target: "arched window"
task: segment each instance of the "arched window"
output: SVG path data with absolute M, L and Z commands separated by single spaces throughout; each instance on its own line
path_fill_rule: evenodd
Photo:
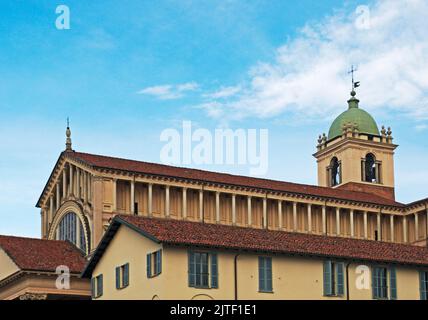
M 338 185 L 341 183 L 341 164 L 337 157 L 334 157 L 331 161 L 328 169 L 329 183 L 331 187 Z
M 363 181 L 373 183 L 381 183 L 381 166 L 380 162 L 376 161 L 376 157 L 371 153 L 368 153 L 364 159 L 363 160 L 362 168 L 363 176 Z
M 66 240 L 71 242 L 83 251 L 86 252 L 87 246 L 84 228 L 82 223 L 77 215 L 73 212 L 69 212 L 63 217 L 58 226 L 57 232 L 57 236 L 58 240 Z

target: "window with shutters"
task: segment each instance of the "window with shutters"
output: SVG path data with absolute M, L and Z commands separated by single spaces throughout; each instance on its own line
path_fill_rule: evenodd
M 97 276 L 93 278 L 92 278 L 91 282 L 92 298 L 95 299 L 101 297 L 103 294 L 103 275 L 101 274 Z
M 324 286 L 324 296 L 344 296 L 344 284 L 345 280 L 344 271 L 344 263 L 340 262 L 332 261 L 325 261 L 324 264 L 323 276 Z
M 158 251 L 151 253 L 147 254 L 147 276 L 148 278 L 152 278 L 157 276 L 161 274 L 162 270 L 162 250 L 158 250 Z
M 423 300 L 428 300 L 428 272 L 426 271 L 420 271 L 420 299 Z
M 218 288 L 218 267 L 217 254 L 210 252 L 204 252 L 188 251 L 188 279 L 189 287 L 202 288 Z
M 116 267 L 116 289 L 121 289 L 126 288 L 129 284 L 129 263 L 126 263 L 126 264 Z
M 259 291 L 262 292 L 266 292 L 270 293 L 273 292 L 272 281 L 272 258 L 270 257 L 259 257 Z
M 394 266 L 389 268 L 381 266 L 377 266 L 372 268 L 372 281 L 373 299 L 389 299 L 393 300 L 397 299 L 396 273 Z

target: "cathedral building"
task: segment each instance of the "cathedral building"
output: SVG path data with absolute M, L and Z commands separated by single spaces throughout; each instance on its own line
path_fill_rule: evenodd
M 395 199 L 394 152 L 397 146 L 393 141 L 391 128 L 379 127 L 372 116 L 359 107 L 359 101 L 352 90 L 347 110 L 337 117 L 327 134 L 320 135 L 314 156 L 318 166 L 318 186 L 308 185 L 183 168 L 85 153 L 72 150 L 71 129 L 67 128 L 66 150 L 61 153 L 37 203 L 41 211 L 41 233 L 44 240 L 67 240 L 87 256 L 88 262 L 82 270 L 82 277 L 91 281 L 93 299 L 377 299 L 426 299 L 428 288 L 428 198 L 404 205 Z M 359 278 L 365 275 L 365 269 L 370 274 L 366 283 Z
M 117 214 L 123 214 L 265 229 L 343 237 L 423 246 L 427 246 L 427 232 L 428 198 L 408 204 L 403 204 L 395 201 L 394 162 L 394 151 L 397 146 L 393 142 L 391 128 L 379 130 L 375 121 L 368 113 L 361 109 L 353 91 L 346 110 L 333 123 L 327 135 L 320 136 L 315 155 L 318 165 L 318 186 L 306 185 L 190 169 L 84 153 L 72 150 L 70 129 L 67 129 L 66 149 L 60 156 L 37 203 L 37 207 L 41 208 L 41 226 L 42 238 L 48 239 L 69 240 L 89 255 L 95 249 L 109 225 L 112 218 Z

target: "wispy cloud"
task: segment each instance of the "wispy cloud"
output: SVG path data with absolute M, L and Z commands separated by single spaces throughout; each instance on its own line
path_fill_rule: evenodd
M 224 109 L 224 105 L 218 102 L 214 101 L 210 102 L 208 102 L 200 104 L 201 105 L 196 106 L 196 108 L 201 109 L 203 109 L 208 115 L 209 116 L 213 118 L 220 118 L 223 114 Z
M 379 109 L 386 111 L 396 111 L 419 120 L 428 119 L 428 41 L 428 20 L 426 16 L 428 4 L 425 0 L 398 0 L 394 1 L 378 0 L 370 8 L 370 28 L 359 28 L 356 22 L 360 17 L 358 12 L 340 12 L 317 23 L 309 24 L 302 28 L 298 36 L 277 49 L 275 62 L 257 64 L 248 71 L 248 79 L 241 84 L 242 90 L 228 99 L 221 100 L 225 95 L 212 93 L 210 101 L 200 105 L 210 116 L 219 117 L 240 118 L 249 116 L 262 117 L 272 117 L 281 113 L 288 112 L 311 118 L 327 117 L 344 108 L 350 91 L 350 81 L 347 71 L 352 63 L 358 65 L 357 79 L 362 81 L 358 94 L 362 106 L 368 110 Z
M 194 91 L 198 89 L 198 84 L 194 82 L 185 83 L 176 85 L 161 85 L 148 87 L 141 90 L 136 93 L 140 94 L 149 95 L 155 97 L 162 100 L 170 100 L 182 98 L 186 92 Z
M 428 125 L 426 124 L 420 124 L 415 126 L 416 131 L 424 131 L 428 129 Z
M 241 91 L 241 87 L 239 86 L 230 86 L 226 87 L 222 87 L 218 90 L 214 92 L 210 93 L 207 93 L 203 95 L 204 97 L 214 99 L 228 98 L 234 96 Z
M 114 37 L 109 33 L 105 29 L 97 28 L 89 31 L 81 41 L 80 45 L 85 48 L 91 49 L 106 50 L 114 49 L 116 46 Z

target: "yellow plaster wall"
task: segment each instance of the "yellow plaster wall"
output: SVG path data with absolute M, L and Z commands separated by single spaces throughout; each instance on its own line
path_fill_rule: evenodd
M 2 280 L 20 270 L 17 266 L 6 253 L 1 247 L 0 250 L 0 280 Z
M 160 289 L 167 284 L 162 281 L 161 276 L 152 279 L 148 279 L 146 273 L 146 253 L 158 251 L 162 246 L 141 236 L 136 232 L 126 227 L 121 226 L 99 262 L 93 273 L 93 277 L 103 273 L 103 296 L 97 299 L 112 299 L 116 300 L 127 299 L 143 299 L 147 300 L 151 299 L 155 294 L 159 294 Z M 129 270 L 129 287 L 120 290 L 116 289 L 115 272 L 115 268 L 127 263 L 130 265 Z

